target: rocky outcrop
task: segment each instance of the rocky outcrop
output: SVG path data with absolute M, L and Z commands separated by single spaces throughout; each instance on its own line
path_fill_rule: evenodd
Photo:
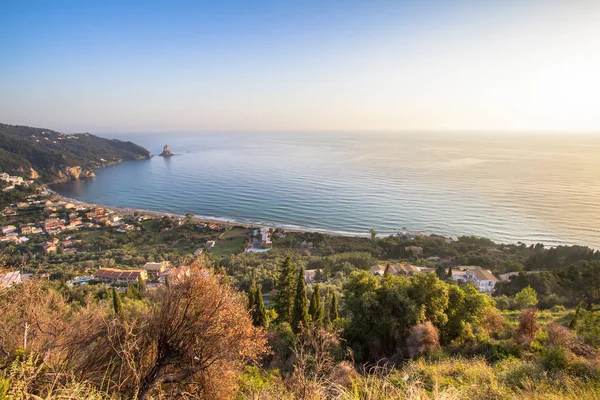
M 168 145 L 164 145 L 162 153 L 161 152 L 159 156 L 166 157 L 171 157 L 173 154 L 170 150 Z
M 80 166 L 74 166 L 70 167 L 66 166 L 65 167 L 59 168 L 54 169 L 55 180 L 53 179 L 54 183 L 61 182 L 78 180 L 83 179 L 87 179 L 94 178 L 95 174 L 93 170 L 84 169 Z
M 29 179 L 35 179 L 39 178 L 39 174 L 32 168 L 30 168 L 29 175 Z

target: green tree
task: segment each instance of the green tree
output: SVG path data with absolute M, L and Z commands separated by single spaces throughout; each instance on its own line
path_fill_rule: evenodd
M 374 229 L 370 229 L 369 231 L 371 236 L 371 239 L 374 240 L 376 239 L 377 233 Z
M 441 328 L 442 338 L 442 343 L 447 344 L 465 334 L 465 329 L 468 328 L 469 330 L 479 332 L 482 328 L 490 309 L 494 307 L 494 300 L 488 296 L 479 292 L 476 288 L 471 285 L 466 285 L 462 288 L 452 284 L 447 284 L 448 288 L 448 306 L 446 312 L 448 319 L 447 323 Z
M 119 316 L 122 315 L 123 311 L 123 307 L 121 298 L 119 294 L 113 286 L 112 291 L 113 303 L 113 307 L 115 314 Z
M 291 261 L 291 258 L 287 257 L 282 264 L 278 279 L 276 286 L 277 293 L 274 299 L 274 306 L 278 316 L 278 320 L 281 322 L 291 323 L 292 319 L 292 313 L 294 306 L 295 285 L 296 271 Z
M 248 311 L 249 309 L 252 313 L 253 311 L 255 306 L 255 302 L 256 286 L 253 284 L 252 284 L 249 289 L 248 294 Z
M 253 321 L 255 326 L 261 326 L 267 329 L 269 322 L 264 304 L 261 286 L 259 285 L 254 292 L 254 302 Z
M 330 278 L 332 273 L 332 268 L 331 261 L 328 256 L 324 258 L 322 272 L 323 277 L 323 281 L 327 282 Z
M 347 342 L 353 350 L 357 361 L 374 361 L 397 354 L 400 348 L 404 343 L 412 326 L 416 325 L 419 319 L 419 308 L 408 295 L 410 281 L 404 277 L 390 275 L 384 279 L 378 279 L 367 271 L 354 271 L 344 285 L 344 301 L 345 309 L 350 318 L 348 326 L 344 330 L 344 335 Z
M 515 303 L 519 309 L 524 309 L 533 307 L 537 305 L 538 301 L 537 294 L 535 290 L 531 286 L 527 286 L 515 295 Z
M 320 292 L 320 287 L 317 283 L 314 288 L 313 294 L 310 301 L 309 309 L 309 313 L 313 322 L 318 325 L 322 324 L 323 320 L 323 313 L 324 315 L 323 305 L 321 301 Z
M 449 321 L 446 312 L 449 300 L 448 295 L 448 284 L 442 281 L 434 274 L 417 274 L 411 278 L 411 283 L 409 291 L 409 295 L 423 311 L 425 320 L 432 322 L 439 330 Z
M 336 321 L 339 317 L 338 308 L 338 303 L 335 291 L 333 291 L 331 299 L 331 303 L 329 311 L 329 320 L 332 322 Z
M 306 326 L 309 321 L 310 323 L 310 316 L 308 312 L 308 303 L 305 284 L 304 277 L 304 269 L 300 267 L 298 274 L 296 289 L 296 293 L 294 301 L 294 306 L 292 316 L 292 321 L 291 325 L 295 333 L 299 332 L 301 326 Z
M 584 302 L 579 302 L 579 303 L 576 309 L 575 313 L 573 317 L 569 323 L 568 327 L 571 329 L 575 329 L 577 325 L 577 323 L 581 314 L 582 308 L 582 303 Z
M 146 285 L 144 280 L 140 277 L 138 279 L 138 283 L 139 291 L 142 293 L 146 291 Z

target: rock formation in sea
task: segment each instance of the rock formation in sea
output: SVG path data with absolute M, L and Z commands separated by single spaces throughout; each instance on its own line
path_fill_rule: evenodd
M 169 157 L 173 155 L 173 154 L 170 150 L 168 145 L 165 145 L 162 152 L 159 156 L 165 157 Z

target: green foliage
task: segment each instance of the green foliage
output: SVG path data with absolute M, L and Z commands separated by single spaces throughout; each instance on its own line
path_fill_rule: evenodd
M 0 170 L 19 176 L 30 177 L 32 168 L 39 173 L 42 180 L 49 182 L 63 180 L 64 176 L 59 176 L 59 171 L 63 171 L 68 167 L 78 166 L 87 171 L 92 171 L 96 168 L 125 160 L 148 158 L 150 153 L 145 149 L 130 142 L 126 142 L 101 138 L 87 133 L 70 136 L 66 136 L 54 131 L 31 127 L 0 124 Z
M 600 311 L 594 311 L 580 310 L 581 315 L 579 316 L 575 325 L 576 330 L 579 335 L 583 338 L 586 343 L 597 348 L 600 348 Z
M 528 286 L 515 295 L 515 303 L 519 309 L 524 309 L 536 306 L 538 302 L 537 295 L 536 291 L 532 287 Z
M 261 286 L 258 286 L 254 292 L 254 298 L 253 311 L 252 315 L 254 324 L 256 326 L 261 326 L 267 328 L 269 324 L 269 321 L 263 300 L 263 298 Z
M 292 314 L 294 307 L 296 269 L 292 264 L 291 258 L 287 257 L 282 264 L 276 288 L 277 292 L 274 301 L 275 309 L 278 314 L 278 318 L 279 322 L 283 322 L 292 323 Z
M 333 323 L 334 322 L 339 318 L 338 304 L 337 297 L 335 292 L 332 293 L 330 308 L 329 309 L 329 321 Z
M 121 298 L 119 294 L 115 288 L 112 288 L 112 294 L 113 308 L 115 315 L 119 316 L 122 315 L 123 311 L 123 306 Z
M 411 278 L 411 283 L 409 291 L 409 297 L 418 304 L 423 306 L 424 320 L 418 322 L 430 321 L 438 328 L 444 327 L 448 320 L 447 312 L 449 298 L 448 293 L 448 285 L 442 281 L 434 274 L 418 274 Z
M 542 350 L 541 360 L 543 367 L 550 372 L 554 372 L 559 371 L 565 369 L 568 365 L 569 361 L 566 348 L 560 347 L 547 347 Z
M 298 274 L 296 289 L 296 293 L 294 301 L 294 306 L 292 316 L 292 321 L 291 325 L 294 332 L 298 333 L 303 325 L 305 328 L 310 321 L 310 316 L 308 310 L 308 303 L 305 284 L 304 279 L 304 269 L 300 267 Z
M 419 274 L 409 279 L 401 276 L 386 276 L 378 278 L 367 272 L 354 272 L 344 286 L 344 306 L 350 317 L 348 328 L 344 332 L 345 338 L 354 351 L 358 361 L 371 360 L 375 361 L 383 357 L 390 357 L 400 351 L 405 344 L 411 328 L 418 323 L 430 321 L 440 330 L 442 342 L 447 344 L 459 337 L 473 343 L 478 342 L 487 336 L 485 325 L 488 313 L 494 306 L 493 300 L 487 296 L 478 292 L 473 286 L 467 285 L 463 288 L 442 281 L 434 274 Z
M 312 322 L 320 326 L 323 322 L 324 312 L 324 307 L 321 301 L 320 288 L 319 284 L 316 284 L 313 291 L 313 294 L 310 301 L 309 309 L 308 311 Z

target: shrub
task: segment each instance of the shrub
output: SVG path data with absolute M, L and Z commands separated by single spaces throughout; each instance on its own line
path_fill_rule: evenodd
M 530 360 L 508 359 L 497 364 L 494 371 L 497 373 L 499 380 L 512 389 L 520 388 L 523 389 L 527 383 L 542 381 L 545 377 L 545 372 L 542 366 L 538 363 Z
M 531 286 L 527 286 L 522 290 L 515 295 L 515 300 L 516 306 L 520 309 L 524 309 L 536 306 L 538 302 L 537 293 Z
M 519 323 L 513 334 L 515 341 L 524 347 L 529 347 L 532 341 L 535 337 L 539 330 L 539 327 L 537 323 L 537 312 L 533 309 L 527 309 L 522 311 L 519 317 Z
M 548 347 L 543 350 L 541 357 L 542 364 L 545 370 L 551 372 L 562 370 L 566 368 L 569 362 L 568 355 L 568 351 L 563 347 Z
M 431 322 L 427 321 L 426 322 L 412 327 L 407 342 L 407 346 L 410 357 L 414 357 L 420 355 L 429 354 L 440 347 L 438 330 Z

